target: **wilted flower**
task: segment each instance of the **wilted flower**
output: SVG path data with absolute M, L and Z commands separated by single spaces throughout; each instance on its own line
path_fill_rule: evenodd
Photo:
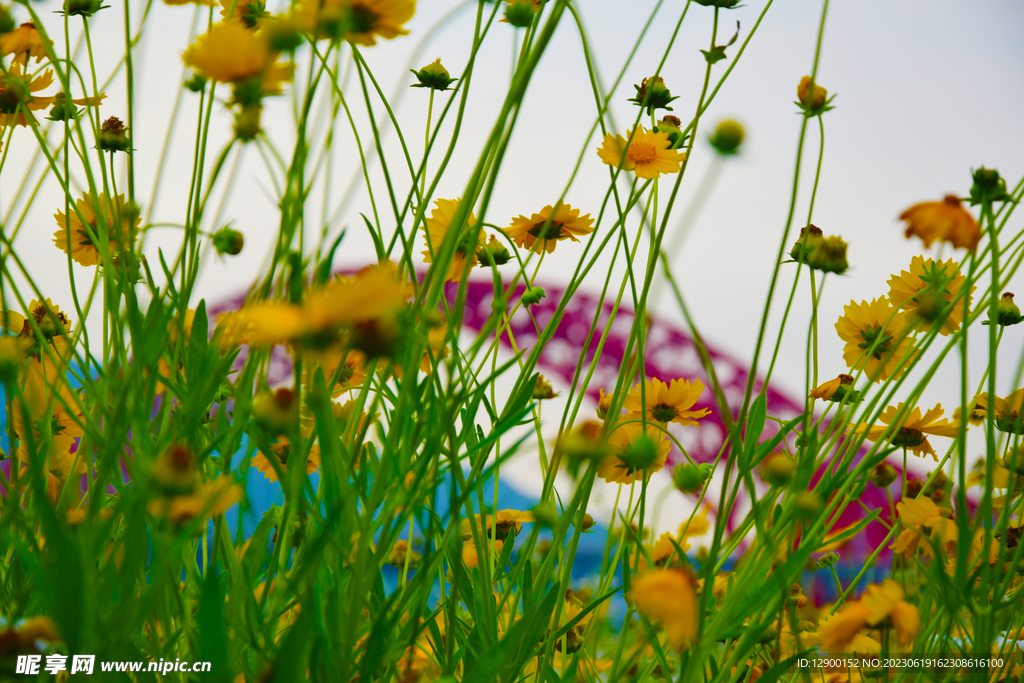
M 974 250 L 981 238 L 980 228 L 967 210 L 963 208 L 960 199 L 952 195 L 947 195 L 942 201 L 919 203 L 904 211 L 899 217 L 908 223 L 905 233 L 907 239 L 913 235 L 919 236 L 927 249 L 936 241 L 944 241 L 957 248 Z

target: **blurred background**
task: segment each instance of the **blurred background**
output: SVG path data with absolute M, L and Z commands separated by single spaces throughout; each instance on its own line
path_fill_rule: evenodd
M 1024 5 L 1016 0 L 863 0 L 830 2 L 817 81 L 837 97 L 824 119 L 825 151 L 812 223 L 848 241 L 851 270 L 844 276 L 828 276 L 821 299 L 820 377 L 826 380 L 846 370 L 833 324 L 848 303 L 886 295 L 888 277 L 908 267 L 912 255 L 940 253 L 904 239 L 898 215 L 913 203 L 968 193 L 971 167 L 997 168 L 1012 187 L 1024 172 L 1024 83 L 1019 75 L 1024 62 Z M 745 52 L 704 115 L 668 232 L 678 232 L 683 215 L 693 218 L 670 260 L 696 323 L 709 344 L 744 367 L 751 359 L 766 293 L 789 206 L 801 119 L 794 101 L 799 77 L 811 72 L 822 6 L 818 1 L 792 0 L 772 4 Z M 578 26 L 566 12 L 530 86 L 501 172 L 501 182 L 483 221 L 501 226 L 557 200 L 581 157 L 582 162 L 566 194 L 566 202 L 596 216 L 607 188 L 608 168 L 597 159 L 598 136 L 589 136 L 597 114 Z M 179 56 L 209 19 L 210 9 L 166 5 L 158 0 L 150 7 L 145 38 L 135 50 L 135 111 L 132 138 L 136 152 L 138 201 L 154 223 L 182 223 L 191 171 L 199 97 L 180 88 L 188 75 Z M 633 85 L 655 72 L 685 4 L 680 0 L 578 0 L 575 5 L 619 134 L 636 116 Z M 281 175 L 268 145 L 234 149 L 228 159 L 232 179 L 214 187 L 203 230 L 213 231 L 229 222 L 246 236 L 243 254 L 224 259 L 208 251 L 197 295 L 216 303 L 243 293 L 263 268 L 278 226 L 274 182 Z M 440 57 L 453 76 L 460 76 L 468 58 L 478 4 L 422 0 L 405 36 L 361 51 L 393 107 L 413 159 L 421 157 L 428 96 L 409 72 Z M 28 130 L 15 130 L 0 183 L 0 213 L 8 226 L 22 215 L 32 186 L 43 182 L 15 240 L 16 251 L 46 295 L 65 310 L 71 308 L 64 255 L 53 247 L 54 212 L 64 205 Z M 333 122 L 332 166 L 324 171 L 307 215 L 307 244 L 347 231 L 334 266 L 356 269 L 373 260 L 373 248 L 359 217 L 373 210 L 359 164 L 359 147 L 344 111 Z M 459 197 L 506 93 L 521 32 L 503 23 L 492 28 L 478 58 L 465 121 L 435 198 Z M 674 111 L 685 122 L 693 115 L 701 88 L 714 11 L 692 3 L 660 75 L 675 96 Z M 126 117 L 125 80 L 117 68 L 123 53 L 123 7 L 114 3 L 92 20 L 98 74 L 113 74 L 100 115 Z M 810 297 L 804 280 L 798 291 L 772 383 L 779 392 L 802 402 Z M 345 97 L 370 164 L 370 179 L 385 226 L 390 214 L 380 161 L 370 148 L 369 117 L 357 74 L 342 59 Z M 719 45 L 729 39 L 739 23 L 739 40 L 713 70 L 712 85 L 726 71 L 766 5 L 754 0 L 738 9 L 720 12 Z M 287 157 L 294 137 L 292 98 L 289 89 L 263 112 L 268 139 Z M 814 121 L 808 128 L 791 242 L 805 223 L 820 137 Z M 950 414 L 959 397 L 960 359 L 951 353 L 920 403 L 926 408 L 941 401 Z M 410 182 L 397 136 L 375 96 L 372 114 L 384 133 L 385 158 L 401 199 Z M 747 136 L 737 156 L 719 159 L 705 139 L 724 117 L 742 122 Z M 538 283 L 566 284 L 583 247 L 566 243 L 545 259 Z M 1000 394 L 1014 388 L 1024 330 L 1008 328 L 1002 342 Z M 170 226 L 149 231 L 144 251 L 151 263 L 176 256 L 183 232 Z M 663 475 L 651 483 L 666 500 L 661 528 L 673 528 L 693 510 Z M 525 453 L 506 480 L 526 497 L 539 486 L 535 453 Z M 63 38 L 59 1 L 33 3 L 54 40 Z M 231 115 L 218 106 L 209 149 L 220 150 L 231 138 Z M 673 299 L 663 295 L 650 312 L 667 324 L 682 327 L 682 317 Z M 970 367 L 982 368 L 985 328 L 977 327 L 971 347 Z M 595 506 L 610 517 L 614 487 L 596 492 Z M 545 429 L 557 431 L 558 399 L 545 407 Z M 796 266 L 783 266 L 778 295 L 787 296 Z M 766 337 L 777 337 L 783 306 L 776 301 Z M 322 118 L 313 139 L 326 140 L 330 117 Z M 653 10 L 660 5 L 637 51 L 629 57 Z M 75 265 L 75 278 L 88 283 L 94 272 Z M 136 4 L 130 22 L 136 27 L 146 5 Z M 431 171 L 441 162 L 443 144 L 431 156 Z M 963 252 L 946 249 L 942 258 L 963 259 Z M 585 294 L 599 293 L 597 276 Z M 435 120 L 446 99 L 435 100 Z M 308 64 L 308 47 L 297 59 Z M 924 473 L 928 463 L 910 463 Z M 150 193 L 159 176 L 159 195 Z M 27 20 L 16 6 L 16 21 Z

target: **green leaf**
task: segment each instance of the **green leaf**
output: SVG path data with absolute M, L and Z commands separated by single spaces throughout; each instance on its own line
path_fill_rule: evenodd
M 386 260 L 387 254 L 383 244 L 369 219 L 364 214 L 360 214 L 363 219 L 374 245 L 378 261 Z
M 343 230 L 332 244 L 327 253 L 318 264 L 315 273 L 314 280 L 314 284 L 319 285 L 326 283 L 330 277 L 333 270 L 333 259 L 337 249 L 345 235 L 345 230 Z
M 725 59 L 726 59 L 726 46 L 716 46 L 709 51 L 707 50 L 700 50 L 700 52 L 704 54 L 706 61 L 710 64 L 714 64 Z
M 232 672 L 228 659 L 225 624 L 223 610 L 225 600 L 217 573 L 210 567 L 203 582 L 196 620 L 199 633 L 199 660 L 211 662 L 210 679 L 214 681 L 230 681 Z

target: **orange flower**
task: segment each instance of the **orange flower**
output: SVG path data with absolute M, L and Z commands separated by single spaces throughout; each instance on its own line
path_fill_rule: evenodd
M 676 379 L 667 384 L 656 378 L 645 381 L 645 394 L 642 398 L 639 384 L 630 389 L 623 405 L 625 409 L 631 413 L 641 413 L 642 399 L 649 420 L 664 424 L 675 422 L 682 425 L 696 425 L 698 419 L 710 414 L 710 409 L 691 410 L 705 388 L 699 379 L 692 380 Z
M 695 586 L 693 579 L 684 571 L 676 569 L 657 569 L 635 577 L 627 599 L 636 606 L 637 611 L 664 628 L 670 645 L 677 650 L 688 647 L 696 641 L 699 627 Z
M 907 238 L 915 235 L 921 238 L 926 248 L 930 247 L 935 241 L 944 241 L 957 248 L 965 248 L 973 251 L 980 240 L 981 235 L 979 227 L 969 212 L 963 208 L 960 200 L 952 195 L 947 195 L 941 202 L 926 202 L 917 204 L 904 211 L 899 218 L 908 224 L 905 233 Z
M 866 433 L 866 439 L 875 442 L 886 433 L 890 433 L 888 440 L 893 445 L 907 448 L 914 454 L 920 456 L 927 454 L 938 460 L 936 453 L 927 440 L 926 435 L 953 437 L 959 434 L 960 424 L 958 420 L 938 419 L 944 414 L 940 403 L 922 415 L 920 408 L 916 407 L 907 413 L 898 427 L 893 431 L 892 426 L 899 413 L 903 411 L 904 403 L 899 403 L 896 407 L 890 406 L 878 416 L 882 424 L 870 426 L 863 424 L 850 425 L 848 429 L 851 433 L 858 434 Z

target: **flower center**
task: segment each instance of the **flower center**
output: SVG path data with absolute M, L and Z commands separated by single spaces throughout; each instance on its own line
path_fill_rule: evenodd
M 657 421 L 666 423 L 671 421 L 678 415 L 678 411 L 676 407 L 663 403 L 661 403 L 654 406 L 650 409 L 652 417 Z
M 536 224 L 529 230 L 529 234 L 540 240 L 551 240 L 561 238 L 563 227 L 563 223 L 545 222 Z
M 638 142 L 634 141 L 630 146 L 627 154 L 631 161 L 637 164 L 648 163 L 654 160 L 657 154 L 657 151 L 654 145 L 646 142 Z
M 894 436 L 891 440 L 891 443 L 896 446 L 913 448 L 918 446 L 925 441 L 925 435 L 921 430 L 910 428 L 901 428 Z
M 857 346 L 865 350 L 871 349 L 871 355 L 877 360 L 881 360 L 882 356 L 890 351 L 890 345 L 893 339 L 892 335 L 886 333 L 881 326 L 868 326 L 866 329 L 862 330 L 861 334 L 864 341 Z
M 353 33 L 360 34 L 368 33 L 375 27 L 378 17 L 378 15 L 366 7 L 362 6 L 357 6 L 352 8 L 349 17 L 349 31 Z

